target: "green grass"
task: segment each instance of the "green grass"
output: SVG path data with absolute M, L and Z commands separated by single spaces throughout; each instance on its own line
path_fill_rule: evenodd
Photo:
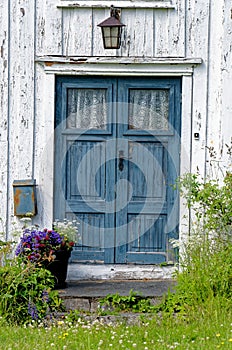
M 185 350 L 190 349 L 204 350 L 223 349 L 232 349 L 232 310 L 220 307 L 213 300 L 208 310 L 204 309 L 189 315 L 179 317 L 178 314 L 161 318 L 162 317 L 156 315 L 151 319 L 144 317 L 140 319 L 140 324 L 134 325 L 128 325 L 121 323 L 117 324 L 103 324 L 99 321 L 91 322 L 84 322 L 81 318 L 72 324 L 69 320 L 58 321 L 56 325 L 45 327 L 43 325 L 37 326 L 29 325 L 26 327 L 9 326 L 2 324 L 0 328 L 0 350 L 7 350 L 21 349 L 26 350 L 41 350 L 52 349 L 63 350 L 100 349 L 105 350 L 112 349 L 116 350 L 125 349 L 137 349 L 141 350 L 152 349 L 181 349 Z

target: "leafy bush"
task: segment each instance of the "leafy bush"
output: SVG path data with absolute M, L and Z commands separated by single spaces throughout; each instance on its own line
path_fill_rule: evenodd
M 198 174 L 186 174 L 178 180 L 178 185 L 180 192 L 186 200 L 188 207 L 192 209 L 195 213 L 198 224 L 201 224 L 201 229 L 203 229 L 205 233 L 214 232 L 218 235 L 225 233 L 231 233 L 232 225 L 232 173 L 227 172 L 225 176 L 222 184 L 217 180 L 212 179 L 204 180 L 200 180 Z
M 30 262 L 26 263 L 20 257 L 13 258 L 9 258 L 12 252 L 15 242 L 4 242 L 3 239 L 0 243 L 0 256 L 1 260 L 0 269 L 0 316 L 4 318 L 9 324 L 22 324 L 26 322 L 41 320 L 45 317 L 49 317 L 56 312 L 63 310 L 62 302 L 57 292 L 52 290 L 55 283 L 54 278 L 49 271 L 34 264 Z
M 10 323 L 14 323 L 21 324 L 33 320 L 40 320 L 47 316 L 48 316 L 57 311 L 63 310 L 61 301 L 57 292 L 51 290 L 54 286 L 54 279 L 49 271 L 43 268 L 37 268 L 31 263 L 26 264 L 22 262 L 17 258 L 9 264 L 0 267 L 0 315 Z
M 160 307 L 160 309 L 171 313 L 178 312 L 182 314 L 187 314 L 191 309 L 199 310 L 200 308 L 210 304 L 213 300 L 217 303 L 232 306 L 232 223 L 232 173 L 227 173 L 222 184 L 218 181 L 209 179 L 204 181 L 199 180 L 199 176 L 195 174 L 186 174 L 179 180 L 178 185 L 181 192 L 185 198 L 188 207 L 194 210 L 195 214 L 191 229 L 191 234 L 187 241 L 182 246 L 182 252 L 179 263 L 181 269 L 176 273 L 177 283 L 175 294 L 169 293 Z

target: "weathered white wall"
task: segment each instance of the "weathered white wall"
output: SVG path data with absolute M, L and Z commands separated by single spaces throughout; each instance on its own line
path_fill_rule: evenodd
M 185 130 L 182 140 L 182 170 L 187 158 L 191 160 L 191 170 L 199 169 L 205 175 L 206 146 L 215 146 L 220 155 L 226 159 L 226 150 L 223 145 L 230 142 L 232 126 L 231 118 L 232 110 L 231 82 L 232 76 L 232 36 L 231 3 L 226 0 L 178 0 L 168 1 L 156 0 L 149 2 L 137 1 L 116 1 L 115 5 L 121 4 L 121 21 L 126 25 L 120 50 L 103 50 L 100 28 L 96 25 L 109 16 L 109 7 L 114 1 L 82 0 L 77 1 L 65 0 L 0 0 L 0 78 L 1 90 L 0 124 L 0 218 L 7 224 L 13 221 L 13 193 L 12 186 L 13 180 L 35 177 L 38 185 L 39 212 L 35 220 L 42 225 L 50 225 L 52 218 L 53 150 L 54 106 L 54 75 L 45 73 L 44 65 L 38 62 L 43 57 L 68 59 L 72 56 L 84 57 L 88 56 L 105 57 L 117 56 L 119 61 L 138 56 L 146 61 L 150 58 L 158 58 L 168 60 L 174 57 L 181 58 L 202 58 L 203 63 L 195 66 L 193 75 L 185 78 L 183 82 L 183 118 L 187 118 L 186 122 L 189 132 Z M 193 132 L 200 132 L 200 141 L 193 139 Z M 73 7 L 76 2 L 86 6 Z
M 0 54 L 0 94 L 1 92 L 0 99 L 0 204 L 0 219 L 2 219 L 2 222 L 0 222 L 0 233 L 4 228 L 4 226 L 7 215 L 7 196 L 8 178 L 7 174 L 8 168 L 8 147 L 7 143 L 8 137 L 8 42 L 9 38 L 8 29 L 8 7 L 7 3 L 0 4 L 0 47 L 1 45 Z

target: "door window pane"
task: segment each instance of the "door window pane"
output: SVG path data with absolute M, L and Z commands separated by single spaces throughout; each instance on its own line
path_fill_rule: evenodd
M 85 88 L 69 88 L 67 92 L 67 128 L 88 129 L 106 129 L 107 113 L 106 101 L 106 97 L 107 89 L 91 89 Z
M 168 130 L 169 98 L 169 90 L 165 89 L 129 89 L 129 129 L 162 130 Z

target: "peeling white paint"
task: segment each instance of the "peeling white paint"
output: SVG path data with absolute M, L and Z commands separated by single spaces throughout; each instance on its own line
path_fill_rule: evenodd
M 74 263 L 70 263 L 68 267 L 67 281 L 88 280 L 132 280 L 155 279 L 172 279 L 173 275 L 177 268 L 173 266 L 159 267 L 161 266 L 143 265 L 116 265 L 112 264 L 108 265 L 90 265 Z
M 123 34 L 121 50 L 103 50 L 100 28 L 96 25 L 109 16 L 109 8 L 111 1 L 102 1 L 14 0 L 8 1 L 0 0 L 0 190 L 0 216 L 4 223 L 14 220 L 13 213 L 13 195 L 12 186 L 13 180 L 35 177 L 38 185 L 39 203 L 39 212 L 34 221 L 43 226 L 51 225 L 53 212 L 53 158 L 47 156 L 45 150 L 47 146 L 53 153 L 54 102 L 55 74 L 62 74 L 83 75 L 81 74 L 132 75 L 183 76 L 182 113 L 182 137 L 181 172 L 199 169 L 203 176 L 207 170 L 205 166 L 207 157 L 206 146 L 214 145 L 224 165 L 228 164 L 228 157 L 224 143 L 230 143 L 232 124 L 232 97 L 231 92 L 232 70 L 232 30 L 231 5 L 229 1 L 223 0 L 124 1 L 120 1 L 121 11 L 121 20 L 126 26 Z M 199 132 L 200 136 L 199 140 L 194 139 L 193 132 Z M 74 8 L 74 3 L 81 4 Z

